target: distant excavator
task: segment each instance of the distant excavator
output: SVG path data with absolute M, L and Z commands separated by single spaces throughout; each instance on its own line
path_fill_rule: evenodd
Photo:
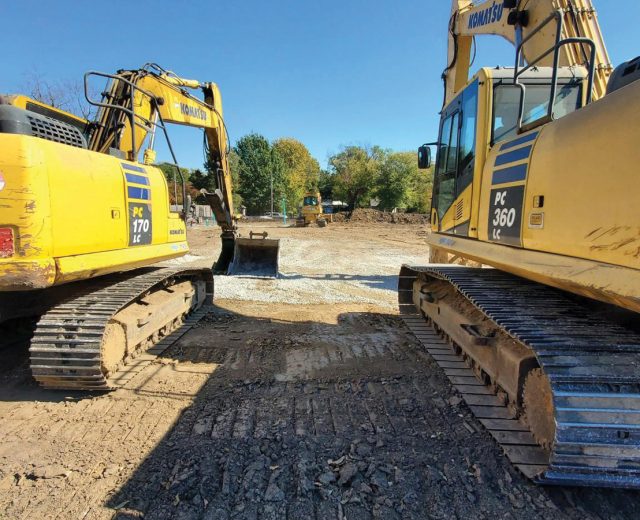
M 322 206 L 322 200 L 319 192 L 310 191 L 305 194 L 296 222 L 296 227 L 305 227 L 315 223 L 319 227 L 326 227 L 331 217 L 324 214 Z
M 400 274 L 399 299 L 402 312 L 420 314 L 453 345 L 456 356 L 442 355 L 443 367 L 458 374 L 452 380 L 515 464 L 538 483 L 551 484 L 640 488 L 640 227 L 638 166 L 640 159 L 640 58 L 623 64 L 613 71 L 591 0 L 514 0 L 478 2 L 454 0 L 449 25 L 448 65 L 444 72 L 445 94 L 438 141 L 419 148 L 419 166 L 431 166 L 431 146 L 437 147 L 431 216 L 430 265 L 403 267 Z M 475 37 L 483 34 L 500 35 L 516 46 L 514 67 L 482 68 L 469 79 Z M 506 406 L 504 411 L 494 410 L 495 397 Z
M 113 388 L 113 375 L 138 352 L 151 346 L 180 325 L 185 316 L 213 298 L 213 272 L 222 273 L 240 262 L 242 253 L 252 254 L 252 265 L 261 260 L 269 273 L 277 263 L 279 241 L 239 238 L 233 216 L 232 184 L 228 161 L 228 140 L 218 85 L 183 79 L 153 63 L 136 70 L 122 70 L 115 74 L 92 72 L 85 74 L 85 94 L 90 81 L 107 81 L 107 88 L 99 101 L 86 98 L 98 111 L 96 121 L 88 121 L 19 94 L 0 97 L 0 322 L 26 316 L 39 317 L 29 350 L 32 376 L 44 387 L 95 390 Z M 213 269 L 155 267 L 156 263 L 185 255 L 188 251 L 185 221 L 190 204 L 183 175 L 177 164 L 174 172 L 181 181 L 183 212 L 172 212 L 167 181 L 162 171 L 154 166 L 156 133 L 164 133 L 173 161 L 177 163 L 166 129 L 167 122 L 203 128 L 207 164 L 215 177 L 216 190 L 205 195 L 222 230 L 222 251 Z

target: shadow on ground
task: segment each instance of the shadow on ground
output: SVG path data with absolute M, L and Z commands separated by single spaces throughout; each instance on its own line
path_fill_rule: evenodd
M 263 518 L 317 519 L 532 518 L 637 518 L 638 493 L 612 490 L 541 488 L 530 483 L 513 469 L 489 435 L 481 429 L 464 404 L 452 398 L 454 391 L 435 364 L 417 353 L 418 345 L 397 316 L 357 312 L 340 314 L 337 324 L 309 317 L 301 320 L 255 318 L 218 307 L 164 355 L 165 361 L 185 368 L 208 365 L 212 372 L 190 406 L 126 482 L 107 500 L 107 506 L 118 511 L 114 518 L 190 519 Z M 142 384 L 139 393 L 155 391 Z M 291 313 L 301 312 L 291 305 Z
M 395 293 L 397 291 L 398 275 L 360 275 L 333 273 L 334 274 L 292 274 L 280 273 L 279 278 L 286 280 L 300 280 L 300 279 L 343 282 L 352 282 L 363 285 L 369 288 L 392 291 Z

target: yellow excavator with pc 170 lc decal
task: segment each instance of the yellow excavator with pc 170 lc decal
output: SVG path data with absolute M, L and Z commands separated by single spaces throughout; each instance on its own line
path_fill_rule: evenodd
M 399 282 L 399 304 L 413 328 L 433 343 L 426 345 L 473 411 L 516 466 L 534 481 L 546 484 L 640 488 L 640 214 L 638 210 L 640 149 L 640 58 L 612 69 L 592 0 L 453 0 L 449 29 L 448 62 L 444 72 L 445 94 L 438 141 L 419 147 L 419 166 L 431 167 L 431 146 L 437 149 L 432 203 L 429 266 L 402 266 Z M 499 35 L 516 47 L 513 67 L 483 68 L 468 78 L 476 35 Z M 427 329 L 424 319 L 438 334 Z
M 122 70 L 115 74 L 92 72 L 85 74 L 85 96 L 92 80 L 108 84 L 100 100 L 86 100 L 98 107 L 96 121 L 88 121 L 22 95 L 0 96 L 0 327 L 12 327 L 16 319 L 36 319 L 30 345 L 30 363 L 33 376 L 44 387 L 103 391 L 118 385 L 118 378 L 132 357 L 154 345 L 182 323 L 186 316 L 213 299 L 213 272 L 232 272 L 245 252 L 267 273 L 276 274 L 279 241 L 240 239 L 234 222 L 231 176 L 228 163 L 228 140 L 218 85 L 183 79 L 153 63 L 136 70 Z M 188 254 L 185 221 L 190 205 L 182 172 L 175 164 L 175 176 L 181 179 L 183 211 L 171 211 L 167 179 L 162 171 L 154 165 L 156 133 L 163 132 L 173 159 L 177 163 L 166 129 L 167 122 L 203 129 L 208 170 L 215 176 L 215 191 L 204 194 L 222 231 L 222 251 L 213 269 L 160 267 L 154 264 Z

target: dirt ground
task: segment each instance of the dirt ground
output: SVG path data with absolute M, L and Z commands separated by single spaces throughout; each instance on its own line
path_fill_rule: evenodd
M 251 223 L 254 232 L 266 227 L 271 237 L 281 239 L 280 279 L 216 277 L 216 303 L 204 319 L 121 389 L 101 395 L 44 391 L 33 385 L 26 367 L 27 351 L 23 344 L 0 348 L 0 519 L 120 519 L 352 519 L 581 519 L 638 518 L 639 493 L 625 491 L 536 487 L 515 471 L 396 314 L 395 282 L 400 263 L 422 263 L 426 260 L 425 231 L 422 226 L 389 224 L 335 224 L 325 228 L 288 229 L 277 223 Z M 191 254 L 179 262 L 210 265 L 220 247 L 216 228 L 190 229 Z

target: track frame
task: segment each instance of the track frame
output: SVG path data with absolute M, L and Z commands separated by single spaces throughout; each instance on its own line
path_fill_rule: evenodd
M 138 355 L 147 351 L 180 326 L 187 316 L 203 306 L 213 303 L 213 273 L 207 269 L 195 269 L 147 268 L 96 279 L 89 284 L 83 284 L 68 297 L 54 305 L 40 317 L 31 341 L 30 354 L 30 363 L 33 376 L 40 385 L 47 388 L 98 391 L 105 391 L 117 388 L 127 367 Z M 103 362 L 105 330 L 115 322 L 117 314 L 132 304 L 142 301 L 149 295 L 185 281 L 191 281 L 205 286 L 204 298 L 195 299 L 188 308 L 158 330 L 149 332 L 147 339 L 135 346 L 137 351 L 128 353 L 123 365 L 111 373 L 105 371 Z
M 640 371 L 640 335 L 606 319 L 593 315 L 592 311 L 560 291 L 497 270 L 447 265 L 405 266 L 400 270 L 399 297 L 400 310 L 408 324 L 465 399 L 476 416 L 498 442 L 511 461 L 528 477 L 541 484 L 631 488 L 640 489 Z M 556 434 L 549 451 L 537 446 L 519 406 L 506 406 L 495 381 L 477 375 L 491 372 L 477 367 L 465 346 L 452 339 L 451 323 L 438 322 L 437 315 L 425 313 L 425 305 L 416 305 L 423 297 L 415 294 L 415 284 L 421 279 L 445 280 L 506 334 L 532 351 L 538 364 L 549 380 L 553 394 Z

